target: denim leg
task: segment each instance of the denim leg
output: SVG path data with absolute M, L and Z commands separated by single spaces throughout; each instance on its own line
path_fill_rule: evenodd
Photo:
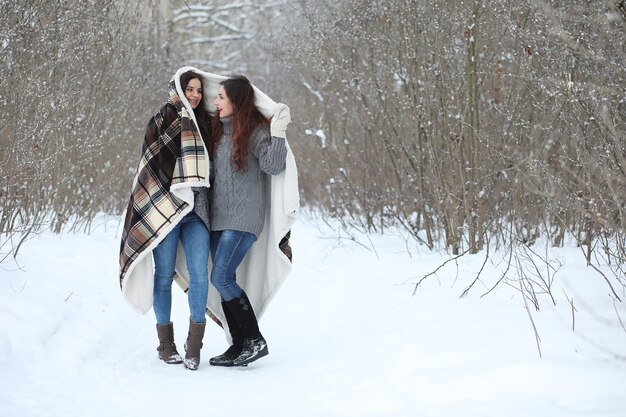
M 153 298 L 154 297 L 153 307 L 158 325 L 168 324 L 170 322 L 172 299 L 172 295 L 171 290 L 175 268 L 176 252 L 179 238 L 180 226 L 178 225 L 171 230 L 165 238 L 153 251 L 153 256 L 155 265 Z
M 256 236 L 252 233 L 232 230 L 219 231 L 211 232 L 211 250 L 213 263 L 213 267 L 211 273 L 211 282 L 219 293 L 223 301 L 229 301 L 241 296 L 242 290 L 236 281 L 236 270 L 253 244 L 256 240 Z
M 188 301 L 191 319 L 197 323 L 205 323 L 205 313 L 208 296 L 208 263 L 210 246 L 209 241 L 210 236 L 207 228 L 203 221 L 193 212 L 187 216 L 186 221 L 181 227 L 180 238 L 186 256 L 187 268 L 190 274 L 189 281 Z

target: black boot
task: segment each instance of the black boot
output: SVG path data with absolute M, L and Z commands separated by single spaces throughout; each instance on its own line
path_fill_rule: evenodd
M 232 340 L 232 344 L 223 354 L 209 359 L 209 363 L 214 366 L 223 366 L 227 367 L 234 366 L 233 362 L 241 353 L 243 347 L 244 341 L 243 335 L 240 327 L 229 308 L 227 306 L 225 302 L 222 302 L 222 306 Z
M 232 362 L 233 366 L 244 366 L 259 359 L 268 354 L 268 348 L 265 340 L 259 330 L 257 320 L 251 304 L 245 292 L 242 292 L 241 297 L 225 302 L 226 306 L 233 315 L 235 321 L 239 324 L 243 337 L 243 343 L 241 352 Z

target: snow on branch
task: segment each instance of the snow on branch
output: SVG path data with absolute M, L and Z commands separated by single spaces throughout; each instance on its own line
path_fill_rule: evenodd
M 282 5 L 282 2 L 270 2 L 265 4 L 261 4 L 254 2 L 239 2 L 241 3 L 236 3 L 217 6 L 197 5 L 192 5 L 184 8 L 178 9 L 174 11 L 174 22 L 177 22 L 181 20 L 193 18 L 208 18 L 212 14 L 228 11 L 247 8 L 253 8 L 259 11 L 264 11 L 267 9 L 277 7 Z
M 323 103 L 324 99 L 320 92 L 313 89 L 312 86 L 305 81 L 302 81 L 302 84 L 314 95 L 318 98 L 321 103 L 322 101 Z
M 226 35 L 211 37 L 198 37 L 185 42 L 184 45 L 187 46 L 195 44 L 210 43 L 216 43 L 218 42 L 229 41 L 246 39 L 250 39 L 253 37 L 250 35 L 245 34 L 241 35 Z
M 240 28 L 234 25 L 229 23 L 222 19 L 218 18 L 215 16 L 211 16 L 210 18 L 211 22 L 215 23 L 217 25 L 236 33 L 244 33 L 244 31 Z

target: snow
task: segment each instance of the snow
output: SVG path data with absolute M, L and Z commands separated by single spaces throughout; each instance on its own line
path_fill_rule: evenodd
M 301 219 L 293 229 L 294 270 L 260 322 L 271 355 L 245 368 L 216 368 L 208 365 L 208 358 L 227 349 L 222 330 L 208 323 L 200 370 L 191 373 L 181 365 L 166 365 L 157 359 L 154 315 L 137 315 L 123 300 L 117 283 L 117 221 L 102 222 L 91 234 L 42 234 L 25 244 L 18 257 L 19 268 L 4 264 L 0 274 L 0 417 L 56 416 L 114 416 L 227 415 L 235 409 L 240 416 L 276 417 L 383 416 L 612 417 L 623 416 L 626 408 L 626 331 L 617 318 L 626 319 L 626 305 L 612 302 L 603 279 L 586 267 L 577 247 L 558 248 L 554 254 L 565 264 L 555 276 L 556 307 L 546 297 L 540 299 L 541 311 L 530 310 L 541 339 L 542 359 L 538 353 L 532 327 L 519 292 L 504 284 L 483 298 L 479 296 L 499 279 L 501 264 L 489 261 L 480 279 L 484 286 L 459 299 L 483 263 L 482 256 L 466 256 L 450 263 L 423 281 L 413 296 L 414 283 L 450 257 L 415 247 L 397 234 L 345 237 L 313 217 Z M 179 350 L 184 344 L 188 311 L 182 292 L 174 288 L 173 317 Z M 573 331 L 572 310 L 564 294 L 574 302 L 575 318 Z
M 319 101 L 323 103 L 324 99 L 322 95 L 319 91 L 314 90 L 312 86 L 308 83 L 306 81 L 302 81 L 302 84 L 315 96 L 316 96 Z
M 323 148 L 327 147 L 326 146 L 326 136 L 323 130 L 319 129 L 315 130 L 309 129 L 305 129 L 305 134 L 307 135 L 314 136 L 320 139 L 320 146 Z

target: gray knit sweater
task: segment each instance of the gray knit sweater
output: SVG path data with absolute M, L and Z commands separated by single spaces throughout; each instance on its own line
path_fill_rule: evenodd
M 207 229 L 211 230 L 210 225 L 210 203 L 209 190 L 205 187 L 192 187 L 194 195 L 194 206 L 193 210 L 203 222 L 207 227 Z
M 212 185 L 211 190 L 211 230 L 216 231 L 229 229 L 253 233 L 258 237 L 262 230 L 265 215 L 267 175 L 276 175 L 285 170 L 287 150 L 284 138 L 275 137 L 271 136 L 269 126 L 260 126 L 253 132 L 248 149 L 248 166 L 247 171 L 235 171 L 231 164 L 232 142 L 232 117 L 220 118 L 223 129 L 223 133 L 216 150 L 211 166 Z

